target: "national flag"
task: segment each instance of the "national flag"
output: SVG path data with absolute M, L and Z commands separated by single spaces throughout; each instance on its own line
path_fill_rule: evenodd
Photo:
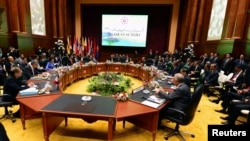
M 87 56 L 90 51 L 90 43 L 91 45 L 90 41 L 91 42 L 89 37 L 87 38 L 87 42 L 86 55 L 87 53 Z
M 83 45 L 84 55 L 87 54 L 87 41 L 86 37 L 83 37 Z
M 73 49 L 73 54 L 77 53 L 76 52 L 76 45 L 75 47 L 76 43 L 76 37 L 74 37 L 73 46 L 72 51 Z
M 70 49 L 71 51 L 71 46 L 70 37 L 68 35 L 67 40 L 67 49 L 66 47 L 67 51 L 68 56 L 71 52 Z
M 75 37 L 73 50 L 75 55 L 79 55 L 78 46 L 78 39 L 79 38 Z
M 91 39 L 89 39 L 89 43 L 88 47 L 89 45 L 88 51 L 88 55 L 92 55 L 91 54 L 93 50 L 93 43 Z
M 95 58 L 98 59 L 100 55 L 99 48 L 99 46 L 97 44 L 96 51 Z
M 83 43 L 84 45 L 83 41 L 84 43 L 84 38 L 82 37 L 79 44 L 79 55 L 84 56 L 84 50 Z
M 92 48 L 93 52 L 92 53 L 95 58 L 97 45 L 96 43 L 96 39 L 94 37 L 93 44 L 93 50 Z

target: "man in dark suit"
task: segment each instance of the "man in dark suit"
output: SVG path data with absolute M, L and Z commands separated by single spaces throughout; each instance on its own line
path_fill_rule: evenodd
M 36 60 L 32 60 L 30 64 L 26 64 L 28 65 L 24 68 L 24 71 L 23 76 L 24 80 L 29 80 L 30 78 L 39 74 L 43 72 L 39 70 L 38 69 L 39 62 Z
M 189 88 L 191 85 L 191 79 L 189 75 L 188 74 L 188 70 L 185 68 L 181 68 L 180 72 L 184 77 L 184 81 L 183 81 Z
M 199 78 L 200 76 L 201 67 L 199 63 L 199 61 L 194 61 L 191 67 L 190 67 L 188 72 L 190 73 L 188 74 L 190 77 L 194 77 Z
M 190 102 L 191 98 L 190 88 L 184 83 L 184 76 L 180 73 L 176 73 L 173 78 L 173 83 L 176 87 L 176 89 L 172 90 L 174 91 L 169 93 L 159 89 L 156 89 L 156 94 L 161 98 L 163 98 L 167 100 L 168 101 L 170 101 L 169 104 L 160 111 L 158 126 L 159 128 L 161 125 L 161 121 L 164 117 L 166 115 L 175 115 L 175 113 L 177 117 L 180 116 L 171 110 L 168 110 L 169 107 L 177 109 L 181 111 L 185 111 L 187 107 L 187 106 Z
M 147 59 L 154 59 L 154 55 L 152 50 L 151 48 L 147 56 Z
M 202 67 L 203 69 L 207 61 L 209 61 L 209 59 L 207 53 L 205 53 L 205 54 L 201 56 L 201 64 L 200 64 Z
M 247 62 L 245 59 L 245 57 L 242 53 L 239 58 L 240 59 L 235 59 L 234 61 L 234 65 L 237 66 L 238 65 L 242 66 L 243 71 L 244 70 L 247 64 L 246 62 Z
M 222 105 L 222 109 L 221 110 L 217 110 L 217 109 L 214 111 L 221 113 L 227 113 L 227 111 L 233 99 L 234 100 L 240 100 L 245 99 L 245 98 L 250 96 L 250 87 L 248 87 L 244 89 L 240 89 L 236 91 L 238 92 L 228 92 L 224 93 L 221 97 L 216 100 L 209 100 L 212 102 L 218 104 L 220 100 L 222 100 L 221 107 Z
M 211 63 L 216 63 L 217 64 L 217 68 L 220 68 L 221 62 L 220 57 L 219 59 L 219 54 L 218 53 L 214 53 L 214 56 L 212 60 L 211 59 Z
M 219 73 L 217 69 L 217 65 L 214 63 L 210 65 L 210 68 L 209 73 L 205 76 L 204 87 L 204 91 L 208 96 L 211 95 L 211 91 L 209 90 L 209 86 L 216 86 L 218 85 L 218 81 Z
M 227 54 L 226 55 L 220 67 L 220 70 L 223 70 L 225 73 L 227 75 L 232 72 L 233 66 L 233 64 L 232 59 L 230 54 L 229 53 Z
M 5 68 L 7 73 L 9 74 L 12 67 L 14 67 L 18 66 L 15 62 L 15 61 L 13 56 L 8 56 L 8 59 L 5 63 Z
M 232 87 L 235 86 L 238 88 L 242 85 L 244 79 L 243 78 L 243 71 L 241 65 L 237 65 L 236 67 L 235 65 L 235 70 L 233 74 L 232 78 L 224 83 L 225 87 L 225 91 L 228 92 L 226 91 L 231 91 Z
M 10 71 L 10 73 L 6 79 L 4 85 L 4 92 L 5 94 L 9 94 L 16 103 L 18 103 L 16 99 L 16 97 L 21 89 L 22 90 L 23 90 L 28 88 L 34 85 L 33 84 L 32 82 L 28 83 L 28 84 L 21 80 L 20 79 L 21 75 L 22 77 L 22 70 L 18 67 L 12 67 Z M 16 117 L 20 117 L 20 114 L 19 109 L 17 112 L 13 114 Z M 3 101 L 9 101 L 9 99 L 3 99 Z
M 226 120 L 226 122 L 222 122 L 222 124 L 227 125 L 234 125 L 236 120 L 237 120 L 238 116 L 241 114 L 241 110 L 246 109 L 246 110 L 250 110 L 250 100 L 249 98 L 245 98 L 243 101 L 239 102 L 232 102 L 229 107 L 228 112 L 228 116 L 224 117 L 220 117 L 221 119 Z
M 177 73 L 181 72 L 180 71 L 180 67 L 177 61 L 175 62 L 173 62 L 172 67 L 170 71 L 168 71 L 168 75 L 173 76 Z

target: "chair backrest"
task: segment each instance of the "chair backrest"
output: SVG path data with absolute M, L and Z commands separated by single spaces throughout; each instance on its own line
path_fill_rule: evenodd
M 204 88 L 203 84 L 199 84 L 198 88 L 197 86 L 193 94 L 192 93 L 192 97 L 190 102 L 187 108 L 185 114 L 186 112 L 186 117 L 185 115 L 183 119 L 181 124 L 180 122 L 180 124 L 185 125 L 189 124 L 193 119 L 194 117 L 198 106 L 202 95 L 203 89 Z

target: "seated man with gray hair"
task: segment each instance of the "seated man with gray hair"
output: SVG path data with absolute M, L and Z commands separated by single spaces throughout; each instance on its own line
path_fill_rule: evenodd
M 166 92 L 162 90 L 158 89 L 156 90 L 156 94 L 161 98 L 167 99 L 165 100 L 170 102 L 160 111 L 158 125 L 158 127 L 161 127 L 161 121 L 164 117 L 166 115 L 172 115 L 177 114 L 172 111 L 173 110 L 168 110 L 169 107 L 177 109 L 181 111 L 185 111 L 187 107 L 190 102 L 191 98 L 191 94 L 190 89 L 184 82 L 184 76 L 180 73 L 176 73 L 173 78 L 173 84 L 177 87 L 171 92 Z M 176 115 L 177 117 L 180 115 Z
M 25 80 L 29 80 L 30 78 L 39 74 L 43 72 L 38 69 L 39 63 L 37 60 L 31 60 L 31 63 L 28 63 L 24 69 L 23 75 L 23 79 Z

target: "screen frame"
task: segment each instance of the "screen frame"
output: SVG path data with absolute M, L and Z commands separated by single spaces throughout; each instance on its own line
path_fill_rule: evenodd
M 138 13 L 133 14 L 129 13 L 130 14 L 126 13 L 128 14 L 122 13 L 102 13 L 101 16 L 101 34 L 100 38 L 101 44 L 102 47 L 113 48 L 132 48 L 143 49 L 147 48 L 148 42 L 148 34 L 149 20 L 149 16 L 150 18 L 149 14 L 140 14 L 142 13 L 138 14 Z M 122 16 L 147 16 L 146 30 L 145 45 L 143 46 L 121 46 L 111 45 L 107 45 L 103 44 L 102 40 L 103 38 L 103 16 L 105 15 L 115 15 L 119 16 L 117 15 Z

